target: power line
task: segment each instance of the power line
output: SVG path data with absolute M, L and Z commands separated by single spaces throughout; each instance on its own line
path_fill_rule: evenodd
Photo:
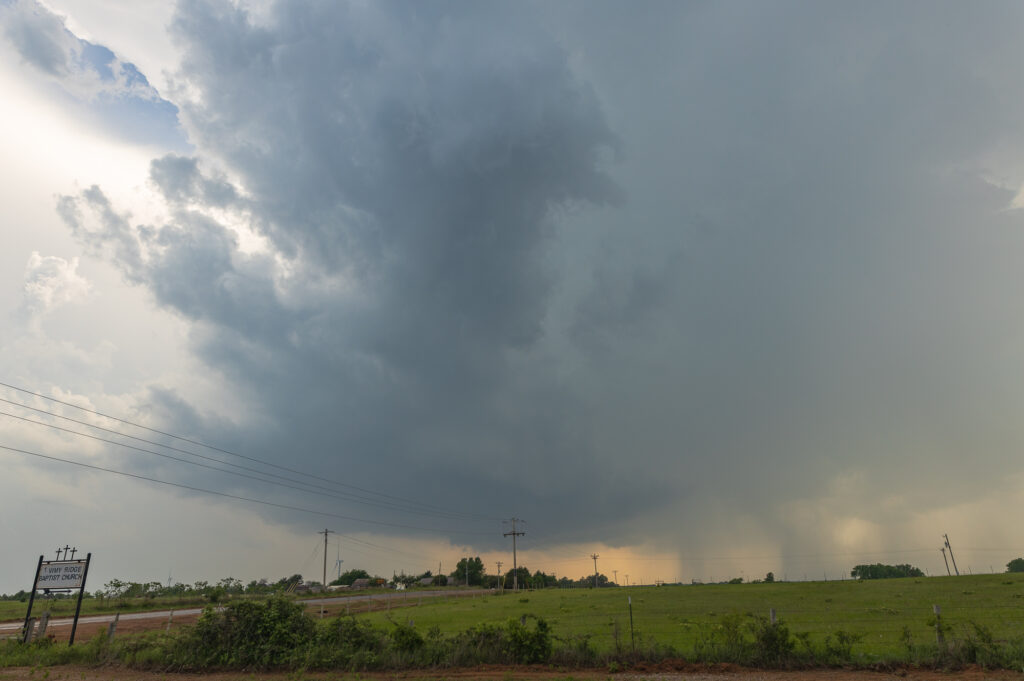
M 289 510 L 369 524 L 444 534 L 487 535 L 492 533 L 429 528 L 372 520 L 278 503 L 211 490 L 126 472 L 48 455 L 0 444 L 0 449 L 48 460 L 60 462 L 85 468 L 151 482 L 192 491 Z
M 108 439 L 2 411 L 0 415 L 79 436 L 167 459 L 224 473 L 304 492 L 388 509 L 455 519 L 452 515 L 408 508 L 382 501 L 367 499 L 294 479 L 223 461 L 219 459 L 174 448 L 169 449 L 186 453 L 201 459 L 211 461 L 272 478 L 268 479 L 231 470 L 224 469 Z M 159 443 L 142 440 L 156 446 L 166 446 Z M 296 483 L 295 486 L 278 481 L 283 480 Z M 117 431 L 109 431 L 119 435 Z M 317 488 L 323 491 L 307 488 Z
M 146 426 L 95 410 L 84 407 L 1 381 L 0 386 L 76 409 L 163 436 L 281 470 L 343 487 L 413 505 L 420 506 L 455 515 L 480 518 L 486 517 L 458 511 L 397 496 L 330 479 L 320 475 L 316 475 L 239 453 L 182 436 Z M 158 446 L 164 447 L 185 453 L 195 455 L 193 452 L 177 449 L 169 445 L 154 442 L 92 424 L 9 400 L 0 397 L 0 401 L 72 421 L 80 424 L 110 432 Z
M 298 480 L 277 474 L 221 460 L 162 443 L 142 438 L 70 417 L 2 398 L 0 398 L 0 402 L 6 403 L 75 423 L 140 442 L 203 459 L 213 461 L 228 466 L 296 483 L 329 491 L 336 494 L 347 494 L 351 500 L 363 499 L 366 503 L 375 503 L 379 505 L 385 503 L 349 493 L 339 492 L 330 488 Z M 447 514 L 448 517 L 461 517 L 476 518 L 481 517 L 456 511 L 443 510 L 439 513 L 435 511 L 430 511 L 413 508 L 404 509 L 396 505 L 395 510 L 406 510 L 410 512 L 434 513 L 436 515 Z M 55 428 L 59 428 L 51 424 L 28 420 L 18 416 L 10 415 L 15 418 L 21 418 L 30 422 Z M 424 506 L 427 510 L 432 506 L 412 501 L 402 501 L 407 504 Z M 353 486 L 340 483 L 334 483 L 335 485 L 359 489 Z M 69 430 L 69 432 L 89 437 L 95 437 Z M 309 477 L 316 477 L 309 474 L 299 472 L 299 474 Z M 377 493 L 369 492 L 381 496 L 391 496 Z M 327 482 L 334 482 L 328 479 L 323 480 Z

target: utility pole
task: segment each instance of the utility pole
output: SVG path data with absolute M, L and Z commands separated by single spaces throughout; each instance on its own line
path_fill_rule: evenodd
M 946 548 L 947 547 L 943 546 L 939 548 L 942 553 L 944 560 L 945 566 L 947 570 L 947 575 L 950 576 L 952 574 L 949 567 L 949 563 L 946 556 Z
M 499 587 L 503 590 L 503 575 L 501 570 L 503 563 L 502 561 L 496 561 L 497 566 L 498 582 Z
M 468 589 L 469 583 L 469 559 L 467 556 L 465 565 L 466 585 Z
M 624 576 L 627 588 L 629 585 L 629 576 L 630 575 L 626 574 Z
M 523 523 L 523 521 L 514 517 L 510 520 L 512 528 L 510 532 L 503 533 L 503 536 L 512 536 L 513 540 L 513 565 L 514 591 L 518 591 L 517 555 L 516 552 L 516 537 L 525 535 L 525 531 L 517 531 L 516 524 L 518 522 Z
M 945 545 L 949 552 L 950 558 L 953 564 L 954 570 L 957 576 L 961 575 L 958 570 L 954 555 L 951 546 L 949 542 L 948 535 L 944 534 Z
M 322 532 L 317 532 L 324 535 L 324 546 L 323 569 L 323 580 L 322 582 L 323 592 L 325 595 L 327 590 L 326 575 L 327 557 L 328 539 L 328 535 L 334 532 L 326 529 Z M 323 598 L 321 598 L 320 611 L 321 620 L 324 616 L 324 609 Z
M 597 588 L 598 586 L 598 577 L 597 560 L 599 555 L 595 553 L 590 555 L 594 562 L 595 569 L 594 578 L 594 587 Z
M 614 581 L 617 587 L 618 584 L 617 581 L 617 570 L 613 570 L 614 580 Z

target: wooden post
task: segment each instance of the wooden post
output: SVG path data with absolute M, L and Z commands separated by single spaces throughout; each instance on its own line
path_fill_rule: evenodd
M 40 638 L 44 637 L 47 629 L 50 616 L 50 612 L 46 611 L 40 619 L 36 635 L 36 638 Z
M 776 612 L 774 608 L 770 608 L 769 613 L 769 619 L 772 626 L 776 625 L 777 621 Z
M 634 626 L 632 605 L 631 596 L 628 596 L 629 611 L 630 617 L 631 641 L 632 651 L 635 655 L 635 641 Z
M 169 614 L 169 615 L 166 627 L 166 631 L 170 631 L 172 625 L 173 619 L 173 613 L 174 613 L 173 609 L 172 609 Z
M 27 644 L 32 642 L 34 634 L 35 627 L 37 619 L 33 617 L 27 619 L 25 626 L 24 642 Z
M 943 646 L 944 644 L 944 637 L 941 626 L 941 611 L 940 606 L 936 604 L 937 605 L 933 605 L 933 612 L 935 617 L 936 640 L 938 645 Z
M 76 633 L 83 599 L 85 592 L 86 581 L 91 563 L 91 552 L 87 554 L 81 585 L 79 591 L 75 613 L 69 640 L 69 647 L 73 645 Z
M 108 641 L 113 640 L 115 635 L 117 626 L 119 619 L 120 614 L 119 612 L 115 614 L 115 619 L 109 624 L 108 629 L 107 635 Z
M 31 635 L 30 618 L 31 614 L 42 564 L 44 556 L 40 555 L 31 591 L 23 629 L 24 633 L 23 641 L 28 644 L 31 640 Z

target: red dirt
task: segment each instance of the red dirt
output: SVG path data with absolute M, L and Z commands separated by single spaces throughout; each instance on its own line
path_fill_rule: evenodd
M 44 669 L 18 668 L 0 669 L 0 681 L 38 681 L 42 679 L 63 679 L 79 681 L 224 681 L 336 681 L 342 679 L 358 679 L 364 681 L 430 681 L 444 679 L 494 681 L 769 681 L 1024 681 L 1024 674 L 1008 671 L 988 671 L 976 668 L 950 672 L 903 668 L 884 671 L 832 669 L 790 671 L 746 669 L 730 665 L 689 665 L 667 662 L 643 670 L 635 669 L 612 674 L 602 669 L 578 670 L 558 670 L 545 667 L 481 667 L 453 670 L 431 670 L 384 673 L 294 672 L 252 673 L 242 672 L 199 674 L 175 674 L 160 672 L 143 672 L 117 667 L 86 668 L 80 667 L 55 667 Z

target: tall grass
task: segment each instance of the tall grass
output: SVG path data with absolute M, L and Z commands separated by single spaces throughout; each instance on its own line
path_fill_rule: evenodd
M 960 598 L 943 598 L 943 619 L 937 621 L 922 604 L 941 595 L 935 589 L 915 594 L 921 580 L 897 580 L 883 589 L 852 582 L 825 589 L 820 585 L 790 585 L 789 593 L 771 585 L 727 586 L 716 591 L 698 587 L 634 590 L 635 628 L 621 612 L 624 589 L 581 592 L 548 591 L 404 608 L 357 617 L 343 616 L 323 621 L 311 619 L 298 602 L 282 599 L 229 602 L 222 610 L 207 609 L 196 624 L 171 633 L 159 632 L 107 641 L 103 635 L 74 649 L 44 641 L 26 646 L 11 640 L 0 645 L 0 666 L 119 663 L 135 667 L 173 671 L 199 671 L 215 669 L 294 669 L 374 670 L 457 667 L 466 665 L 547 663 L 568 667 L 622 668 L 634 663 L 680 658 L 690 662 L 726 662 L 773 668 L 898 664 L 954 668 L 968 664 L 1024 670 L 1024 638 L 1019 627 L 1004 626 L 1019 616 L 1016 595 L 1020 581 L 971 578 L 955 582 Z M 720 608 L 759 602 L 751 593 L 796 614 L 773 621 L 753 608 Z M 901 623 L 894 647 L 865 625 L 870 622 Z M 832 618 L 823 622 L 809 599 L 822 597 L 827 607 L 842 601 Z M 913 594 L 914 608 L 895 602 L 894 594 Z M 979 595 L 988 608 L 963 605 Z M 879 593 L 890 599 L 890 606 L 880 606 Z M 847 616 L 868 611 L 872 617 Z

